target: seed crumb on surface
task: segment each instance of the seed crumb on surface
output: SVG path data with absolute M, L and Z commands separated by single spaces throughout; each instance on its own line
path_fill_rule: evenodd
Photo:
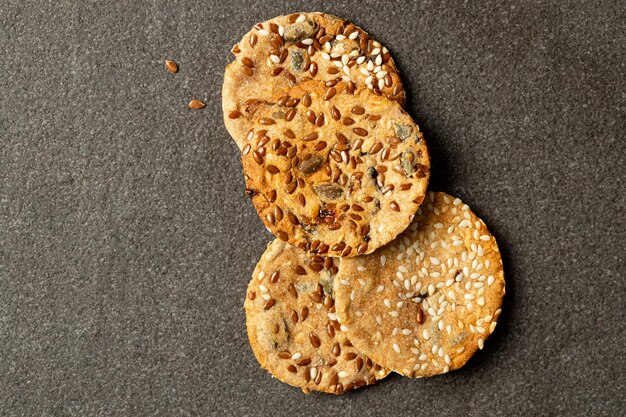
M 165 67 L 167 71 L 173 74 L 177 73 L 179 68 L 178 69 L 178 64 L 172 60 L 168 59 L 166 59 L 165 62 Z
M 202 109 L 206 107 L 205 103 L 203 101 L 196 99 L 189 101 L 189 108 L 192 109 L 196 110 L 197 109 Z

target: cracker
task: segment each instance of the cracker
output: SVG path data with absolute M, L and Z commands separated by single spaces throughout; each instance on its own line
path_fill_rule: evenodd
M 369 253 L 393 239 L 409 225 L 425 195 L 430 169 L 428 150 L 419 128 L 397 103 L 363 88 L 352 95 L 344 94 L 340 85 L 331 93 L 323 83 L 311 81 L 296 86 L 277 104 L 263 106 L 256 111 L 249 141 L 242 150 L 242 161 L 248 194 L 265 225 L 275 236 L 305 250 L 330 256 L 355 256 Z
M 313 79 L 324 82 L 345 84 L 349 92 L 366 88 L 378 95 L 384 95 L 402 104 L 405 99 L 405 93 L 395 64 L 388 50 L 372 38 L 362 29 L 340 18 L 322 13 L 297 13 L 279 17 L 257 24 L 232 49 L 236 59 L 226 67 L 222 91 L 224 120 L 227 129 L 239 147 L 243 148 L 250 121 L 249 117 L 260 103 L 273 103 L 294 85 Z
M 482 221 L 461 201 L 444 193 L 429 193 L 412 225 L 392 243 L 367 256 L 341 260 L 335 281 L 336 313 L 354 345 L 378 363 L 405 376 L 422 377 L 444 373 L 462 367 L 493 331 L 500 313 L 505 287 L 501 257 L 495 240 Z
M 251 347 L 261 366 L 281 381 L 300 388 L 305 392 L 318 391 L 339 394 L 374 383 L 387 375 L 388 371 L 375 364 L 352 346 L 336 319 L 332 291 L 332 274 L 336 269 L 331 258 L 324 259 L 320 256 L 309 257 L 302 251 L 276 239 L 270 244 L 256 267 L 249 285 L 245 302 L 246 322 Z

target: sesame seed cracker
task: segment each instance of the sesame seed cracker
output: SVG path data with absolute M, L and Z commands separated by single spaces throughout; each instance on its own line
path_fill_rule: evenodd
M 336 314 L 354 345 L 383 366 L 409 377 L 423 377 L 444 373 L 462 367 L 477 349 L 482 349 L 485 341 L 495 328 L 500 312 L 505 286 L 501 257 L 495 240 L 483 222 L 460 200 L 444 193 L 429 192 L 410 227 L 387 246 L 367 256 L 341 260 L 335 282 Z

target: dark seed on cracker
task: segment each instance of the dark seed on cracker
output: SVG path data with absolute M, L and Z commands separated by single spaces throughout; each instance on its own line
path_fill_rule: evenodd
M 316 23 L 308 19 L 303 22 L 297 23 L 292 24 L 286 27 L 284 31 L 284 37 L 285 41 L 290 42 L 298 42 L 308 38 L 312 37 L 315 32 L 317 28 Z
M 396 124 L 396 136 L 400 138 L 401 140 L 405 140 L 408 139 L 411 134 L 412 130 L 412 126 L 401 124 Z
M 417 170 L 417 165 L 416 156 L 414 152 L 410 150 L 406 150 L 408 151 L 403 152 L 401 159 L 401 165 L 404 172 L 406 176 L 410 176 L 414 174 Z
M 326 183 L 324 184 L 318 184 L 313 186 L 314 191 L 323 199 L 328 200 L 336 200 L 342 197 L 344 191 L 342 187 L 332 183 Z
M 309 175 L 317 171 L 321 167 L 324 162 L 324 160 L 320 155 L 314 154 L 308 158 L 300 162 L 298 169 L 301 173 L 305 175 Z
M 294 51 L 291 55 L 291 66 L 293 71 L 297 72 L 301 71 L 304 60 L 303 55 L 302 53 L 298 51 Z

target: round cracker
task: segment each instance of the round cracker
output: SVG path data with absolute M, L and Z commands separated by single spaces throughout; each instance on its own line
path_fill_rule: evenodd
M 337 81 L 352 91 L 367 88 L 375 93 L 384 95 L 403 104 L 405 99 L 405 93 L 395 64 L 388 50 L 372 38 L 362 29 L 340 18 L 322 13 L 296 13 L 286 16 L 280 16 L 254 26 L 233 49 L 235 60 L 226 67 L 222 92 L 222 102 L 225 126 L 241 150 L 245 143 L 246 134 L 249 129 L 250 116 L 262 102 L 273 103 L 295 84 L 313 79 L 331 83 Z
M 485 339 L 494 331 L 505 291 L 505 285 L 501 258 L 495 239 L 482 221 L 461 201 L 444 193 L 429 193 L 412 225 L 391 244 L 368 256 L 341 260 L 334 287 L 337 315 L 355 346 L 383 366 L 409 377 L 424 377 L 443 373 L 462 367 L 477 349 L 482 349 Z
M 242 161 L 248 194 L 267 228 L 277 237 L 305 250 L 330 256 L 345 257 L 367 254 L 392 240 L 409 225 L 425 195 L 430 169 L 429 157 L 425 141 L 418 127 L 398 103 L 363 89 L 352 95 L 344 94 L 338 85 L 333 95 L 323 83 L 311 81 L 295 86 L 278 104 L 261 106 L 255 114 L 254 124 L 249 134 L 251 138 L 242 151 Z
M 253 351 L 261 366 L 281 381 L 300 388 L 305 392 L 318 391 L 339 394 L 373 383 L 387 375 L 388 371 L 375 364 L 352 346 L 335 317 L 334 301 L 332 297 L 332 274 L 336 269 L 331 258 L 324 259 L 320 256 L 309 257 L 303 251 L 278 240 L 269 244 L 258 264 L 249 283 L 245 305 L 247 332 Z

